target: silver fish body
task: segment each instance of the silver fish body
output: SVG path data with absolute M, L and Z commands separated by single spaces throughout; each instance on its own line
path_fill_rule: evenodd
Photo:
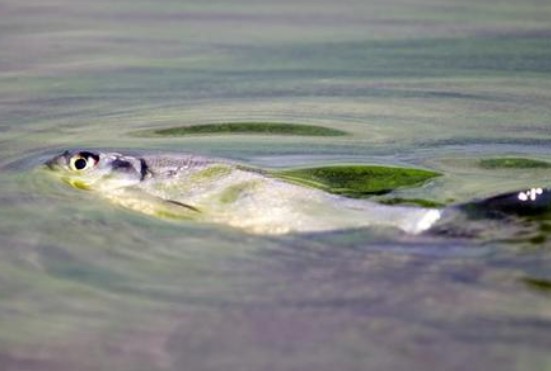
M 66 182 L 77 188 L 92 191 L 114 203 L 143 213 L 160 217 L 188 219 L 227 225 L 253 233 L 266 234 L 280 234 L 294 232 L 316 232 L 377 226 L 396 228 L 408 233 L 417 234 L 427 230 L 441 218 L 442 211 L 436 209 L 401 206 L 387 206 L 364 200 L 351 199 L 327 193 L 320 190 L 297 185 L 273 177 L 267 172 L 234 162 L 191 155 L 164 155 L 136 157 L 122 154 L 85 151 L 75 151 L 62 153 L 46 163 L 48 168 Z

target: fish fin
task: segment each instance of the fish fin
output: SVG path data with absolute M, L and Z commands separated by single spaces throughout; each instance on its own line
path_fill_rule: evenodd
M 166 203 L 171 204 L 178 206 L 183 207 L 196 212 L 201 212 L 199 209 L 191 205 L 186 204 L 178 201 L 172 200 L 165 200 Z
M 113 194 L 106 196 L 109 200 L 118 205 L 123 207 L 149 215 L 157 217 L 173 219 L 197 219 L 201 211 L 193 206 L 177 201 L 164 199 L 147 193 L 139 189 L 127 188 Z
M 153 215 L 159 217 L 173 219 L 197 219 L 198 215 L 200 214 L 200 210 L 193 206 L 182 203 L 177 201 L 169 200 L 164 200 L 159 198 L 159 203 L 155 206 Z
M 547 217 L 551 215 L 551 188 L 532 188 L 530 189 L 507 193 L 502 194 L 488 198 L 459 205 L 459 209 L 467 213 L 468 216 L 475 218 L 498 218 L 514 216 L 521 217 Z

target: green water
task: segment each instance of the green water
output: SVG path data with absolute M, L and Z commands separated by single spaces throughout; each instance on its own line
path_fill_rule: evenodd
M 4 0 L 0 5 L 0 357 L 1 370 L 430 370 L 551 370 L 551 258 L 548 223 L 541 226 L 540 238 L 511 242 L 380 235 L 365 231 L 347 231 L 326 235 L 273 237 L 251 236 L 229 228 L 158 220 L 100 202 L 93 194 L 71 189 L 33 170 L 41 161 L 68 148 L 116 149 L 143 152 L 188 152 L 228 158 L 261 167 L 286 168 L 350 163 L 417 167 L 444 174 L 425 186 L 398 190 L 393 197 L 451 203 L 532 186 L 550 186 L 550 169 L 546 166 L 510 166 L 504 158 L 551 162 L 551 4 L 547 1 L 356 0 L 330 1 L 158 1 Z M 179 127 L 234 122 L 267 122 L 321 126 L 350 134 L 330 137 L 224 133 L 187 136 L 140 136 L 135 133 Z

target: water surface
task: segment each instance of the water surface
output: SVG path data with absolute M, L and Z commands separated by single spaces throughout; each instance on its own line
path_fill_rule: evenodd
M 3 370 L 390 370 L 463 369 L 551 370 L 551 259 L 548 222 L 537 235 L 512 241 L 480 241 L 427 237 L 413 238 L 388 232 L 350 231 L 320 235 L 274 237 L 250 236 L 229 228 L 156 220 L 100 202 L 91 194 L 71 189 L 32 169 L 50 156 L 69 148 L 94 148 L 152 152 L 189 152 L 224 157 L 263 167 L 281 168 L 348 163 L 414 166 L 445 174 L 426 186 L 397 191 L 395 197 L 422 198 L 444 203 L 458 202 L 520 188 L 550 185 L 549 168 L 481 166 L 481 160 L 511 157 L 550 162 L 551 129 L 551 5 L 545 1 L 452 2 L 447 0 L 293 1 L 127 1 L 5 0 L 0 6 L 0 274 L 0 364 Z M 347 132 L 347 136 L 321 137 L 222 134 L 168 137 L 142 137 L 134 133 L 175 127 L 234 122 L 270 122 L 321 126 Z

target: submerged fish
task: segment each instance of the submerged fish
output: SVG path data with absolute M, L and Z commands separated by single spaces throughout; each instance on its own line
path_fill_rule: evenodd
M 378 226 L 397 228 L 407 233 L 418 234 L 426 231 L 457 214 L 468 215 L 475 212 L 478 216 L 487 212 L 489 217 L 499 214 L 530 214 L 550 211 L 551 191 L 539 188 L 527 191 L 497 196 L 493 198 L 443 209 L 403 206 L 392 206 L 361 199 L 352 199 L 328 193 L 318 189 L 301 186 L 272 176 L 269 172 L 233 162 L 190 155 L 147 156 L 137 157 L 122 154 L 85 151 L 68 151 L 46 162 L 47 167 L 75 188 L 93 191 L 114 203 L 146 214 L 163 217 L 189 219 L 232 226 L 254 233 L 267 234 L 280 234 L 294 232 L 316 232 Z

